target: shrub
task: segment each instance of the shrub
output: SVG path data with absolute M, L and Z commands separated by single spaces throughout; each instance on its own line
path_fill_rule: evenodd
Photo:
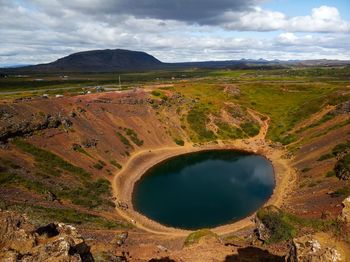
M 331 195 L 333 197 L 347 196 L 350 195 L 350 186 L 345 186 L 333 192 Z
M 260 126 L 254 123 L 250 122 L 246 122 L 241 125 L 242 130 L 249 136 L 251 137 L 254 136 L 258 135 L 260 130 Z
M 336 176 L 336 174 L 334 170 L 330 170 L 332 171 L 328 171 L 326 174 L 326 177 L 331 177 Z
M 184 141 L 181 139 L 174 139 L 174 141 L 177 145 L 182 146 L 184 146 Z
M 111 164 L 119 169 L 123 168 L 122 167 L 121 163 L 120 165 L 116 160 L 110 160 L 110 164 Z
M 83 169 L 79 167 L 75 166 L 64 160 L 55 154 L 51 152 L 37 147 L 21 139 L 15 139 L 13 142 L 18 148 L 27 153 L 33 155 L 37 162 L 42 164 L 41 167 L 45 169 L 44 171 L 50 172 L 53 170 L 61 169 L 71 173 L 79 175 L 83 179 L 89 178 L 91 175 Z
M 266 226 L 270 233 L 270 237 L 267 241 L 272 243 L 292 239 L 296 234 L 296 230 L 293 225 L 289 222 L 287 218 L 282 211 L 272 206 L 268 206 L 259 210 L 257 214 L 258 219 Z
M 287 145 L 291 143 L 296 141 L 298 137 L 297 136 L 296 134 L 289 134 L 287 135 L 282 137 L 278 137 L 280 138 L 276 140 L 281 143 L 283 144 L 281 145 Z
M 125 136 L 120 133 L 121 132 L 116 131 L 116 134 L 119 138 L 122 143 L 128 148 L 132 148 L 132 146 L 130 142 Z
M 133 142 L 138 146 L 142 146 L 144 142 L 143 140 L 139 139 L 137 133 L 133 130 L 128 128 L 124 128 L 124 131 L 126 131 L 126 134 L 132 141 Z
M 206 128 L 206 123 L 208 122 L 208 118 L 203 110 L 204 109 L 194 108 L 189 111 L 189 112 L 187 116 L 187 121 L 190 127 L 198 136 L 199 140 L 214 140 L 216 137 L 214 133 Z
M 310 167 L 306 167 L 302 169 L 301 172 L 305 173 L 311 170 L 311 168 Z
M 329 153 L 327 154 L 325 154 L 321 155 L 317 161 L 323 161 L 334 157 L 334 155 Z
M 155 96 L 160 96 L 161 94 L 162 93 L 156 90 L 154 90 L 150 93 Z

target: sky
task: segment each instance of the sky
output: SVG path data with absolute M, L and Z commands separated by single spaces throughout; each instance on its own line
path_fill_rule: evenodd
M 126 49 L 146 52 L 165 62 L 250 59 L 287 60 L 306 59 L 333 59 L 350 60 L 350 0 L 344 0 L 49 0 L 0 0 L 0 66 L 46 63 L 76 52 L 99 49 Z

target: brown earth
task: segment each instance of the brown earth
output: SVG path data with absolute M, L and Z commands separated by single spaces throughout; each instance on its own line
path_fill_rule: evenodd
M 318 126 L 307 129 L 300 134 L 301 140 L 292 145 L 293 157 L 284 147 L 265 140 L 269 119 L 261 121 L 263 115 L 248 108 L 249 115 L 261 125 L 260 133 L 254 138 L 231 141 L 220 141 L 216 144 L 211 143 L 202 145 L 190 143 L 186 131 L 181 128 L 181 121 L 175 110 L 180 104 L 165 104 L 161 100 L 152 98 L 147 92 L 139 90 L 120 92 L 112 92 L 71 97 L 43 99 L 39 98 L 14 103 L 7 101 L 1 103 L 0 110 L 11 115 L 0 119 L 0 127 L 30 119 L 45 114 L 60 115 L 68 118 L 73 123 L 70 128 L 60 127 L 35 130 L 26 134 L 28 142 L 50 151 L 75 165 L 83 168 L 93 175 L 92 179 L 105 178 L 112 182 L 114 201 L 121 201 L 127 203 L 129 208 L 125 210 L 109 208 L 102 210 L 95 210 L 76 205 L 67 200 L 59 202 L 48 201 L 44 196 L 22 187 L 9 186 L 0 188 L 1 199 L 8 204 L 21 203 L 46 207 L 64 208 L 68 207 L 91 214 L 114 220 L 124 220 L 135 225 L 135 229 L 128 229 L 128 238 L 122 246 L 115 243 L 116 236 L 126 230 L 99 229 L 78 225 L 82 235 L 91 246 L 92 253 L 97 256 L 107 251 L 116 255 L 127 254 L 128 261 L 147 261 L 153 258 L 162 258 L 169 257 L 177 261 L 224 261 L 228 257 L 239 253 L 239 249 L 253 243 L 251 239 L 254 228 L 253 218 L 254 214 L 238 222 L 213 229 L 220 237 L 233 236 L 244 239 L 244 245 L 226 245 L 216 238 L 203 238 L 198 245 L 184 247 L 183 243 L 189 231 L 166 227 L 150 220 L 133 210 L 131 198 L 134 183 L 153 165 L 163 160 L 176 155 L 208 149 L 237 149 L 265 155 L 273 164 L 276 177 L 276 186 L 273 195 L 267 204 L 274 204 L 300 216 L 320 218 L 323 213 L 329 213 L 334 218 L 340 214 L 342 206 L 340 204 L 344 197 L 331 197 L 329 193 L 343 186 L 343 182 L 333 177 L 325 178 L 325 173 L 335 165 L 335 159 L 317 161 L 320 155 L 327 153 L 336 145 L 350 138 L 350 129 L 348 125 L 330 131 L 324 135 L 316 136 L 321 132 L 348 119 L 348 115 L 340 115 Z M 17 163 L 21 166 L 23 175 L 30 178 L 36 170 L 34 158 L 24 153 L 10 143 L 0 149 L 0 157 Z M 127 145 L 118 138 L 116 131 L 125 134 L 123 127 L 132 129 L 144 143 L 139 146 L 134 143 Z M 297 129 L 318 121 L 321 117 L 334 108 L 326 108 L 301 124 Z M 73 150 L 73 144 L 85 145 L 87 141 L 95 141 L 96 145 L 84 147 L 87 155 Z M 284 247 L 277 247 L 273 250 L 276 255 L 285 255 L 288 250 Z M 57 178 L 53 183 L 74 183 L 74 178 L 67 178 L 61 181 Z M 186 142 L 183 147 L 175 145 L 174 138 L 181 138 Z M 101 159 L 106 165 L 100 170 L 93 167 Z M 114 160 L 123 166 L 121 171 L 109 161 Z M 307 167 L 308 172 L 300 172 Z M 149 91 L 153 88 L 147 87 Z

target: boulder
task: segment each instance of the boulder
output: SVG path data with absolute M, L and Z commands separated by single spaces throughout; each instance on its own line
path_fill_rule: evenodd
M 0 212 L 0 261 L 6 261 L 10 262 L 21 261 L 31 262 L 38 261 L 52 261 L 73 262 L 84 261 L 89 262 L 94 260 L 90 251 L 90 248 L 74 227 L 60 223 L 51 223 L 45 226 L 37 228 L 37 229 L 27 221 L 26 217 L 13 212 Z
M 342 212 L 340 217 L 341 219 L 342 220 L 348 223 L 350 223 L 350 196 L 346 197 L 348 198 L 345 198 L 343 202 L 342 201 L 343 207 Z
M 334 242 L 330 240 L 333 238 L 326 235 L 306 235 L 293 239 L 292 246 L 289 256 L 289 261 L 294 262 L 332 262 L 343 261 L 342 258 L 341 251 L 338 250 Z

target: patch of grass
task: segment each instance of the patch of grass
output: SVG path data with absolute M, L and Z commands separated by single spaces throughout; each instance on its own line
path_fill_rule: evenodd
M 133 130 L 128 128 L 124 128 L 124 132 L 125 131 L 127 136 L 131 139 L 131 141 L 137 145 L 138 146 L 142 146 L 144 142 L 143 140 L 139 139 L 137 133 Z
M 242 131 L 241 129 L 234 127 L 230 125 L 226 122 L 220 120 L 216 120 L 215 124 L 216 124 L 219 129 L 218 128 L 218 132 L 217 132 L 220 137 L 224 139 L 237 139 L 245 137 L 245 135 Z
M 52 223 L 52 221 L 56 221 L 65 223 L 69 224 L 82 225 L 85 227 L 99 228 L 112 229 L 128 229 L 134 226 L 123 221 L 107 219 L 103 217 L 98 216 L 82 212 L 77 211 L 73 209 L 69 209 L 49 208 L 38 206 L 15 204 L 17 205 L 7 205 L 7 209 L 16 211 L 27 214 L 29 218 L 39 224 Z
M 317 161 L 323 161 L 334 157 L 334 155 L 329 153 L 321 155 Z
M 35 192 L 39 194 L 44 194 L 47 190 L 43 183 L 34 180 L 30 180 L 23 177 L 14 173 L 9 173 L 1 172 L 0 175 L 0 185 L 2 186 L 9 185 L 23 187 L 31 191 Z
M 350 195 L 350 186 L 345 186 L 343 187 L 339 189 L 338 189 L 331 194 L 331 197 L 335 197 L 346 196 Z
M 276 139 L 276 141 L 280 142 L 283 145 L 287 145 L 291 143 L 296 141 L 298 138 L 296 134 L 289 134 L 284 136 L 283 136 Z
M 349 153 L 346 155 L 336 163 L 334 170 L 336 174 L 336 176 L 340 179 L 346 180 L 349 179 L 350 169 L 350 153 Z
M 339 236 L 339 227 L 341 227 L 340 221 L 336 219 L 335 220 L 331 219 L 329 220 L 310 218 L 305 218 L 294 215 L 281 210 L 276 208 L 277 207 L 269 206 L 263 208 L 258 211 L 257 215 L 258 217 L 270 231 L 271 235 L 270 240 L 269 238 L 268 243 L 273 243 L 291 239 L 297 235 L 298 231 L 306 228 L 311 229 L 317 232 L 324 232 L 328 231 L 333 233 Z
M 197 136 L 197 140 L 202 141 L 208 141 L 216 139 L 216 137 L 214 133 L 206 128 L 206 124 L 208 123 L 208 118 L 205 112 L 205 110 L 198 108 L 192 108 L 188 113 L 187 117 L 187 121 L 191 129 L 195 132 Z
M 270 207 L 263 208 L 258 211 L 257 214 L 258 219 L 266 226 L 270 233 L 270 237 L 268 240 L 269 243 L 273 243 L 288 240 L 292 238 L 296 235 L 297 231 L 295 227 L 288 221 L 288 217 L 280 210 L 269 206 Z
M 324 123 L 334 118 L 335 116 L 335 114 L 331 112 L 329 112 L 323 116 L 320 120 L 307 126 L 300 129 L 295 132 L 298 133 L 299 133 L 306 130 L 310 128 L 313 128 L 319 126 Z
M 108 200 L 111 196 L 111 188 L 110 183 L 108 180 L 100 178 L 96 181 L 92 182 L 87 182 L 82 186 L 76 188 L 70 189 L 68 188 L 59 190 L 59 189 L 52 191 L 60 198 L 70 199 L 72 203 L 78 205 L 90 208 L 95 208 L 101 206 L 113 207 L 115 206 L 112 201 Z
M 17 147 L 23 151 L 33 156 L 36 162 L 43 164 L 41 166 L 45 167 L 45 171 L 57 170 L 58 169 L 64 170 L 73 174 L 78 175 L 81 179 L 86 179 L 91 177 L 91 175 L 83 169 L 79 167 L 75 166 L 49 151 L 39 148 L 21 139 L 15 139 L 12 143 Z
M 133 148 L 133 147 L 130 142 L 124 135 L 117 131 L 116 130 L 116 134 L 119 138 L 122 143 L 128 148 Z
M 334 170 L 330 170 L 332 171 L 328 171 L 326 174 L 326 177 L 332 177 L 336 176 L 336 174 Z
M 122 165 L 115 160 L 110 160 L 110 164 L 111 164 L 119 169 L 122 169 Z
M 241 103 L 247 107 L 251 107 L 260 112 L 271 117 L 270 126 L 267 136 L 270 140 L 282 142 L 286 144 L 291 142 L 290 138 L 295 138 L 293 137 L 288 137 L 288 133 L 295 125 L 308 117 L 312 114 L 317 112 L 328 100 L 327 95 L 331 93 L 334 89 L 333 84 L 323 83 L 312 83 L 308 82 L 302 83 L 282 83 L 261 82 L 257 83 L 246 83 L 240 85 L 241 95 Z
M 174 139 L 174 141 L 177 145 L 182 146 L 184 146 L 185 143 L 184 140 L 180 139 Z
M 347 150 L 350 149 L 350 141 L 347 141 L 347 142 L 336 145 L 332 150 L 332 154 L 335 156 L 341 153 L 342 153 Z
M 106 163 L 101 160 L 98 161 L 98 162 L 93 165 L 93 166 L 95 169 L 102 170 L 106 165 Z
M 336 130 L 345 126 L 346 126 L 350 125 L 350 119 L 346 120 L 345 120 L 328 128 L 327 129 L 312 136 L 312 138 L 314 138 L 318 137 L 323 136 L 334 130 Z
M 188 235 L 186 239 L 185 240 L 184 245 L 186 246 L 194 244 L 199 242 L 199 241 L 202 237 L 209 236 L 217 237 L 217 235 L 208 229 L 200 229 L 202 230 L 198 230 Z
M 158 96 L 157 97 L 161 95 L 162 93 L 160 91 L 154 90 L 150 93 L 154 96 Z
M 74 182 L 68 184 L 57 181 L 53 184 L 49 183 L 45 184 L 38 180 L 38 178 L 42 180 L 42 177 L 37 177 L 33 179 L 25 178 L 17 174 L 13 177 L 3 176 L 3 181 L 13 180 L 13 182 L 38 193 L 43 194 L 48 190 L 56 194 L 61 199 L 66 199 L 70 201 L 74 204 L 90 208 L 103 207 L 101 208 L 108 207 L 106 208 L 114 207 L 114 203 L 110 201 L 111 191 L 110 182 L 105 179 L 99 179 L 96 181 L 91 181 L 91 175 L 84 170 L 69 163 L 49 151 L 38 148 L 31 144 L 22 140 L 16 139 L 13 143 L 22 150 L 27 153 L 32 155 L 36 161 L 35 165 L 43 168 L 39 168 L 50 174 L 59 170 L 65 171 L 64 176 L 72 176 Z M 107 164 L 100 160 L 98 163 L 98 168 L 103 167 Z M 80 179 L 73 178 L 77 175 Z
M 73 148 L 74 151 L 84 154 L 90 157 L 92 157 L 91 155 L 82 148 L 83 147 L 79 145 L 75 145 Z
M 241 123 L 241 127 L 244 132 L 249 136 L 252 137 L 258 135 L 260 130 L 260 126 L 255 123 L 251 122 L 246 122 L 242 124 Z
M 302 169 L 301 172 L 305 173 L 311 170 L 311 168 L 310 167 L 306 167 Z

